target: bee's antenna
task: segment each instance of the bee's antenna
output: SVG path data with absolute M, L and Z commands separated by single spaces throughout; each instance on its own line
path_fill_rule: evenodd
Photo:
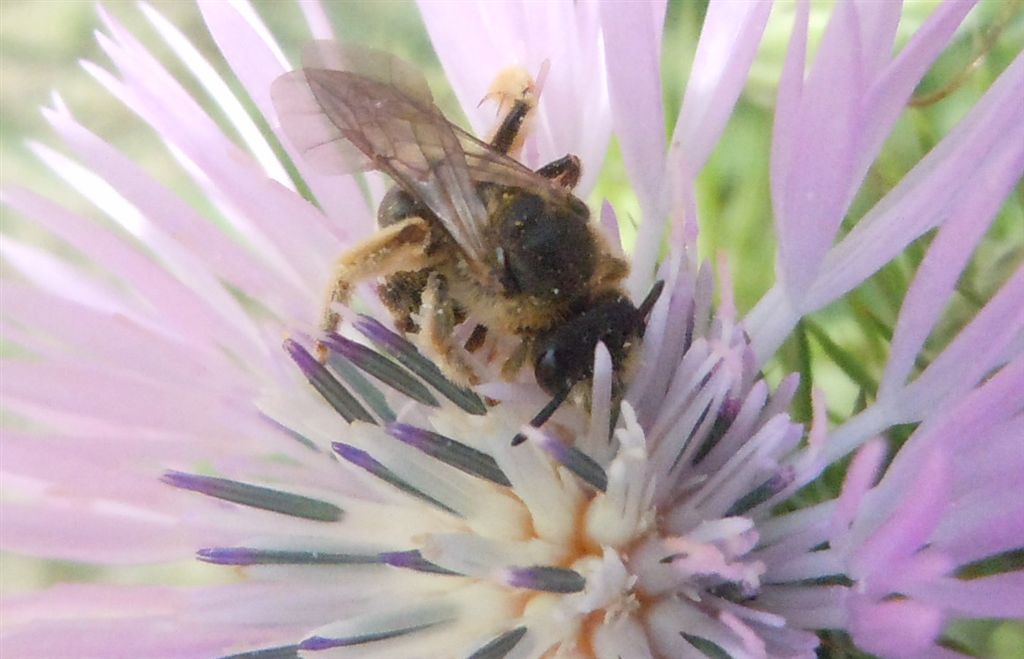
M 654 283 L 648 294 L 638 308 L 639 313 L 641 318 L 645 320 L 662 293 L 664 286 L 664 280 L 659 280 Z
M 530 421 L 529 426 L 536 428 L 541 427 L 557 410 L 566 399 L 571 391 L 571 387 L 565 387 L 555 394 L 551 401 Z M 526 435 L 520 432 L 516 434 L 512 441 L 512 446 L 516 446 L 522 443 L 526 440 Z

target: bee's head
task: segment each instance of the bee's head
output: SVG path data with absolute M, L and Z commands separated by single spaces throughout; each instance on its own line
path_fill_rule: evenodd
M 534 369 L 536 380 L 543 390 L 552 396 L 552 401 L 530 422 L 535 428 L 543 425 L 564 401 L 573 387 L 593 376 L 594 355 L 598 342 L 603 342 L 611 355 L 613 371 L 619 374 L 634 343 L 642 337 L 646 326 L 648 314 L 662 291 L 663 281 L 658 281 L 638 308 L 624 296 L 616 295 L 598 300 L 580 313 L 538 339 Z M 523 435 L 517 435 L 514 444 L 522 441 Z

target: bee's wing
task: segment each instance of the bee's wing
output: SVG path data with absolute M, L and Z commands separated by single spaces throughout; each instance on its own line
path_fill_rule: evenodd
M 369 49 L 341 47 L 329 42 L 315 42 L 304 55 L 305 67 L 276 79 L 270 91 L 285 134 L 311 164 L 326 173 L 342 173 L 372 169 L 383 171 L 414 195 L 439 218 L 481 276 L 493 277 L 495 259 L 485 240 L 486 210 L 476 191 L 460 136 L 434 104 L 425 80 L 412 67 L 391 56 Z

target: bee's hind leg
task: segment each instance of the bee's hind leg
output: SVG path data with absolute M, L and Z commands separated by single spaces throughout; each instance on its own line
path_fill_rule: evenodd
M 334 331 L 337 327 L 340 317 L 334 307 L 338 304 L 347 304 L 351 298 L 352 290 L 357 283 L 366 279 L 388 275 L 400 271 L 415 270 L 432 265 L 427 249 L 431 234 L 431 228 L 427 220 L 420 217 L 410 217 L 382 228 L 371 237 L 343 254 L 335 263 L 332 281 L 326 297 L 319 327 L 325 332 Z M 323 346 L 318 345 L 317 350 L 322 362 L 326 356 Z
M 572 191 L 578 183 L 582 172 L 582 166 L 579 158 L 572 154 L 568 154 L 560 158 L 545 165 L 537 170 L 536 173 L 555 182 L 559 185 Z
M 454 300 L 449 296 L 448 283 L 444 276 L 436 272 L 431 272 L 422 295 L 422 303 L 420 309 L 420 335 L 430 345 L 440 358 L 439 366 L 448 378 L 458 385 L 467 386 L 479 383 L 479 378 L 468 360 L 465 350 L 453 337 L 456 321 L 456 312 Z

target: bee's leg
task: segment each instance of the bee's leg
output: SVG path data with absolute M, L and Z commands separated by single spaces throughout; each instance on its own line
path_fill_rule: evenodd
M 343 254 L 335 264 L 332 283 L 326 297 L 320 324 L 322 331 L 334 331 L 340 319 L 339 315 L 333 308 L 335 304 L 346 304 L 350 299 L 353 287 L 360 281 L 401 271 L 415 270 L 432 265 L 431 260 L 425 252 L 431 236 L 431 228 L 427 220 L 419 217 L 411 217 L 382 228 L 370 238 Z M 318 352 L 322 352 L 322 348 L 318 346 Z
M 474 328 L 471 334 L 464 344 L 464 347 L 467 352 L 472 353 L 476 351 L 482 347 L 487 338 L 488 331 L 486 327 L 478 324 Z
M 514 380 L 519 372 L 525 365 L 533 349 L 533 340 L 527 337 L 523 337 L 515 350 L 511 353 L 502 366 L 501 373 L 504 380 Z
M 578 184 L 582 171 L 581 163 L 578 157 L 572 154 L 568 154 L 550 163 L 535 171 L 539 174 L 544 177 L 552 180 L 564 188 L 571 190 Z
M 426 287 L 423 292 L 420 313 L 420 333 L 441 358 L 439 365 L 447 377 L 458 385 L 466 386 L 478 383 L 479 379 L 466 357 L 462 347 L 452 340 L 456 322 L 456 312 L 453 299 L 449 297 L 448 283 L 444 276 L 434 271 L 429 276 Z
M 508 108 L 489 141 L 490 148 L 498 152 L 515 157 L 521 150 L 530 121 L 532 112 L 536 106 L 537 101 L 535 84 L 529 73 L 521 67 L 511 67 L 500 72 L 493 82 L 485 98 L 498 100 L 500 114 Z

